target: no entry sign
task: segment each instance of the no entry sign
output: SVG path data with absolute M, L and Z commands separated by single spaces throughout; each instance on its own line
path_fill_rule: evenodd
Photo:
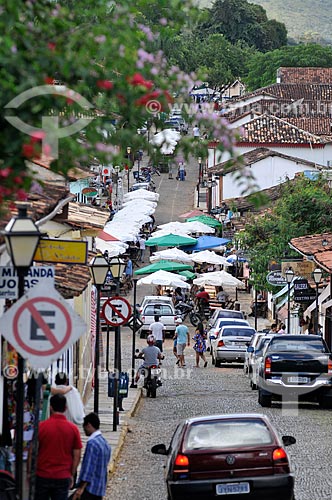
M 129 303 L 125 298 L 121 297 L 109 297 L 103 306 L 102 313 L 104 318 L 107 323 L 113 326 L 120 326 L 124 324 L 128 321 L 131 316 L 131 307 Z
M 72 309 L 55 289 L 41 284 L 34 288 L 13 305 L 0 319 L 0 332 L 30 364 L 35 369 L 45 369 L 76 341 L 86 331 L 87 327 L 81 317 Z

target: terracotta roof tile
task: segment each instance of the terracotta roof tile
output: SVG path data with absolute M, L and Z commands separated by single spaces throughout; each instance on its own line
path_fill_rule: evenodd
M 332 80 L 332 68 L 314 67 L 280 67 L 277 71 L 277 77 L 281 83 L 310 83 L 323 84 L 327 82 Z
M 331 273 L 332 271 L 332 233 L 320 233 L 322 234 L 308 235 L 291 239 L 290 243 L 292 247 L 296 249 L 300 253 L 306 257 L 313 258 L 316 263 L 322 267 L 327 271 Z M 327 241 L 327 246 L 323 246 L 322 243 L 323 239 Z
M 323 84 L 307 83 L 276 83 L 265 87 L 260 88 L 254 91 L 232 100 L 233 103 L 243 101 L 256 96 L 262 95 L 274 97 L 280 99 L 291 100 L 289 101 L 304 99 L 305 101 L 309 100 L 324 101 L 332 101 L 332 84 L 330 83 Z

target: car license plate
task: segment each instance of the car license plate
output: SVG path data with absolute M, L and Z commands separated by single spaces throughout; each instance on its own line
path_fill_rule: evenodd
M 288 383 L 305 384 L 309 383 L 310 382 L 310 378 L 306 377 L 296 376 L 292 376 L 287 378 L 288 382 Z
M 161 373 L 161 369 L 157 368 L 152 368 L 151 371 L 151 376 L 159 376 Z
M 216 486 L 216 495 L 223 495 L 238 494 L 242 494 L 249 493 L 250 491 L 250 486 L 248 482 L 242 482 L 238 483 L 234 483 L 218 484 Z

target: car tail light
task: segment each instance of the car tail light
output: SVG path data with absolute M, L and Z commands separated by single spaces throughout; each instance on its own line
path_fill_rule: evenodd
M 274 463 L 274 467 L 275 473 L 281 473 L 279 474 L 288 473 L 290 469 L 289 467 L 289 463 L 288 458 L 286 451 L 282 448 L 277 448 L 273 450 L 272 458 Z
M 332 360 L 329 359 L 328 362 L 328 374 L 332 374 Z
M 174 479 L 184 479 L 188 478 L 189 468 L 189 460 L 187 456 L 186 455 L 178 454 L 175 459 L 173 471 Z
M 268 356 L 265 360 L 264 369 L 265 373 L 271 373 L 271 358 L 269 357 Z
M 218 343 L 218 347 L 224 347 L 225 345 L 223 340 L 219 340 Z
M 144 324 L 145 320 L 145 317 L 143 316 L 142 315 L 141 320 Z

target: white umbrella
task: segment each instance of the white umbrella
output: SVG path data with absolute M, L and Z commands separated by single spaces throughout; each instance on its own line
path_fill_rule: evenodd
M 124 200 L 126 200 L 126 201 L 139 198 L 140 199 L 144 199 L 154 201 L 159 201 L 159 194 L 145 189 L 139 189 L 132 192 L 126 193 L 124 196 Z
M 193 232 L 198 233 L 214 233 L 215 229 L 199 221 L 183 222 L 173 221 L 175 222 L 170 222 L 166 224 L 159 225 L 158 228 L 162 230 L 167 230 L 173 233 L 175 231 L 180 231 L 188 234 Z
M 207 285 L 216 286 L 234 286 L 239 288 L 243 288 L 245 287 L 244 283 L 225 271 L 221 271 L 206 273 L 201 275 L 197 278 L 193 280 L 193 284 L 203 286 Z
M 167 229 L 162 229 L 158 231 L 153 231 L 155 232 L 151 233 L 151 238 L 160 237 L 171 234 L 173 234 L 181 236 L 188 236 L 189 232 L 182 231 L 178 229 L 175 229 L 171 231 Z
M 177 287 L 190 289 L 190 284 L 185 283 L 186 277 L 165 271 L 160 270 L 138 280 L 137 285 L 157 285 Z
M 186 253 L 183 251 L 177 248 L 169 248 L 164 250 L 156 252 L 150 257 L 150 261 L 152 262 L 156 262 L 162 260 L 173 260 L 171 261 L 186 263 L 191 264 L 192 262 L 191 256 Z
M 96 250 L 104 254 L 104 253 L 107 249 L 109 257 L 117 256 L 126 252 L 128 245 L 119 241 L 120 242 L 107 242 L 99 238 L 96 238 Z
M 218 255 L 214 252 L 212 251 L 207 250 L 199 252 L 193 254 L 192 256 L 192 260 L 197 263 L 205 263 L 219 265 L 228 266 L 232 265 L 228 263 L 226 258 Z
M 136 198 L 138 199 L 134 199 L 126 201 L 123 204 L 123 208 L 125 208 L 129 207 L 132 209 L 136 210 L 136 208 L 142 206 L 151 208 L 155 209 L 157 206 L 157 202 L 143 199 Z

